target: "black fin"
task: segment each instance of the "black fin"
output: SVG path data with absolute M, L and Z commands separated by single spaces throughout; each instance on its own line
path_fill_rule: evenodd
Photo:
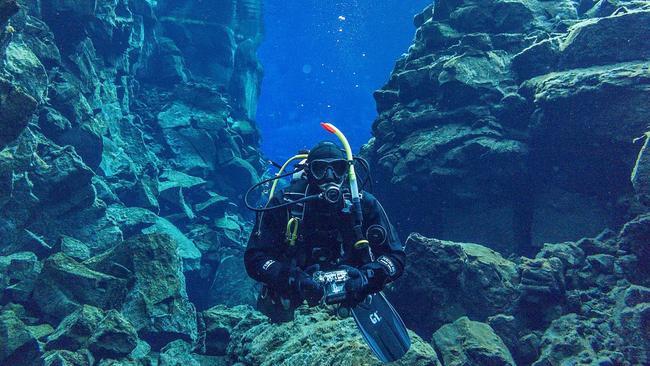
M 379 360 L 383 362 L 390 362 L 398 360 L 409 350 L 411 343 L 407 329 L 399 315 L 381 292 L 369 296 L 367 300 L 352 309 L 352 314 L 358 327 L 363 335 L 367 343 Z

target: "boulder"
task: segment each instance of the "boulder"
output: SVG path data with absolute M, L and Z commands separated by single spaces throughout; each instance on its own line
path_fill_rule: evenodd
M 10 301 L 23 302 L 28 302 L 36 280 L 42 268 L 42 264 L 38 260 L 35 254 L 30 252 L 18 252 L 4 257 L 0 256 L 0 289 L 1 293 L 0 302 L 3 303 Z
M 48 76 L 45 68 L 40 61 L 27 45 L 16 42 L 11 42 L 6 48 L 3 57 L 4 69 L 12 78 L 12 83 L 22 89 L 23 93 L 27 94 L 31 97 L 30 99 L 41 102 L 46 98 L 48 86 Z M 20 107 L 24 110 L 29 110 L 30 106 L 34 109 L 34 102 L 24 98 L 28 104 Z
M 646 36 L 650 30 L 650 10 L 635 10 L 627 12 L 622 12 L 615 15 L 599 18 L 586 19 L 572 26 L 560 46 L 560 67 L 566 69 L 608 64 L 613 64 L 637 60 L 647 60 L 650 56 L 650 40 Z
M 430 334 L 437 328 L 462 316 L 466 315 L 478 320 L 485 320 L 490 316 L 511 311 L 518 293 L 517 288 L 518 273 L 515 264 L 501 257 L 498 253 L 480 245 L 465 243 L 458 243 L 426 238 L 416 233 L 407 238 L 406 247 L 408 265 L 403 276 L 395 284 L 394 290 L 389 293 L 390 299 L 402 315 L 407 326 L 423 336 Z
M 512 61 L 512 67 L 521 81 L 540 75 L 549 73 L 556 69 L 560 56 L 560 40 L 557 38 L 547 38 L 530 46 L 513 56 Z
M 91 353 L 87 350 L 82 350 L 78 352 L 74 352 L 66 350 L 53 350 L 45 353 L 41 358 L 43 366 L 90 366 L 95 365 L 95 360 Z
M 120 313 L 115 310 L 109 310 L 98 324 L 90 339 L 88 341 L 88 348 L 97 359 L 108 358 L 112 358 L 119 359 L 128 355 L 137 347 L 138 335 L 134 328 Z
M 641 364 L 650 360 L 650 288 L 638 286 L 630 286 L 619 300 L 616 309 L 613 321 L 614 329 L 622 336 L 625 341 L 625 345 L 622 349 L 625 359 L 634 364 Z
M 0 150 L 7 144 L 16 139 L 26 126 L 36 108 L 37 104 L 35 99 L 24 91 L 18 88 L 7 80 L 0 77 Z
M 203 353 L 207 355 L 218 356 L 226 355 L 228 346 L 231 340 L 231 334 L 236 327 L 245 327 L 249 328 L 264 322 L 265 318 L 263 315 L 252 310 L 250 306 L 240 305 L 232 307 L 227 307 L 223 305 L 219 305 L 199 313 L 201 320 L 204 326 Z
M 37 340 L 28 330 L 25 324 L 11 311 L 2 311 L 0 314 L 0 363 L 7 365 L 27 365 L 32 364 L 37 360 L 40 355 L 39 346 Z
M 61 320 L 85 304 L 91 305 L 103 309 L 117 308 L 123 303 L 126 290 L 127 281 L 111 275 L 94 271 L 87 266 L 62 253 L 56 253 L 44 261 L 43 268 L 34 287 L 33 298 L 40 311 L 46 316 L 55 320 Z
M 556 304 L 562 300 L 566 289 L 564 273 L 564 267 L 558 258 L 553 257 L 549 259 L 538 259 L 532 260 L 524 259 L 518 268 L 520 272 L 520 281 L 519 288 L 521 292 L 520 301 L 520 305 L 525 304 L 530 307 L 533 312 L 539 312 L 539 306 L 543 305 L 548 306 L 552 304 Z
M 635 263 L 629 270 L 628 275 L 632 282 L 650 286 L 650 246 L 647 244 L 650 243 L 650 214 L 645 214 L 637 217 L 633 220 L 625 224 L 619 235 L 618 240 L 621 249 L 626 251 L 635 256 Z
M 88 266 L 121 278 L 129 283 L 126 297 L 121 304 L 121 311 L 124 316 L 136 329 L 140 337 L 151 345 L 154 350 L 158 350 L 171 341 L 177 339 L 183 339 L 193 343 L 197 337 L 197 328 L 195 307 L 188 300 L 186 291 L 181 259 L 178 253 L 178 244 L 168 235 L 160 234 L 139 235 L 101 255 L 85 261 Z
M 196 270 L 200 268 L 201 253 L 197 248 L 195 244 L 173 224 L 167 220 L 146 209 L 137 207 L 125 207 L 121 205 L 111 205 L 108 209 L 108 214 L 119 226 L 124 234 L 124 238 L 128 239 L 142 234 L 159 233 L 169 236 L 175 243 L 176 249 L 182 260 L 183 270 L 188 271 Z
M 53 333 L 49 335 L 45 346 L 46 350 L 65 350 L 76 351 L 87 346 L 90 338 L 95 332 L 99 324 L 104 317 L 104 313 L 101 309 L 88 305 L 83 305 L 73 313 L 64 318 Z
M 516 365 L 508 349 L 500 338 L 489 325 L 482 323 L 470 320 L 466 317 L 462 317 L 450 324 L 444 325 L 433 334 L 433 344 L 436 350 L 440 352 L 444 366 L 462 366 L 503 365 L 515 366 Z
M 246 321 L 238 323 L 230 334 L 231 338 L 227 352 L 233 362 L 241 362 L 245 364 L 292 364 L 363 365 L 378 365 L 382 363 L 374 357 L 359 332 L 352 318 L 341 319 L 315 309 L 299 308 L 294 321 L 280 324 L 273 324 L 261 320 L 259 315 L 242 316 Z M 393 364 L 397 365 L 441 365 L 433 348 L 411 331 L 411 348 L 404 357 Z M 251 314 L 250 308 L 239 308 L 246 314 Z M 226 320 L 226 324 L 232 324 L 231 320 Z
M 246 274 L 242 253 L 224 257 L 220 262 L 212 280 L 212 286 L 208 289 L 203 288 L 203 291 L 209 291 L 209 299 L 211 304 L 222 304 L 232 306 L 243 304 L 255 305 L 258 292 L 256 288 L 256 282 L 250 279 Z
M 91 255 L 90 248 L 84 243 L 74 238 L 67 236 L 61 236 L 59 243 L 60 250 L 67 255 L 77 260 L 82 261 L 88 259 Z
M 553 321 L 548 329 L 544 332 L 541 342 L 541 354 L 538 360 L 534 362 L 532 366 L 545 366 L 563 363 L 572 364 L 588 364 L 595 361 L 599 364 L 618 364 L 623 361 L 622 355 L 618 351 L 621 346 L 620 340 L 605 327 L 577 314 L 567 314 Z
M 158 366 L 174 366 L 178 365 L 195 366 L 202 366 L 194 357 L 192 353 L 193 349 L 192 345 L 182 340 L 176 340 L 166 345 L 160 352 Z

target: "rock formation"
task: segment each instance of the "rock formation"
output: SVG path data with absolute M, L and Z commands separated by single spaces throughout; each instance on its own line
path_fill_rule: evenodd
M 488 244 L 504 253 L 534 254 L 543 243 L 572 240 L 595 235 L 605 227 L 619 227 L 639 212 L 628 177 L 640 147 L 632 141 L 648 130 L 648 80 L 644 75 L 650 51 L 647 34 L 650 15 L 647 2 L 498 1 L 443 1 L 436 2 L 415 18 L 416 32 L 414 43 L 398 61 L 388 83 L 375 93 L 379 116 L 373 124 L 373 137 L 363 150 L 375 167 L 375 174 L 387 206 L 404 236 L 415 230 L 443 239 Z M 644 176 L 642 164 L 635 185 Z
M 247 0 L 210 3 L 210 13 L 191 1 L 60 1 L 3 1 L 0 7 L 0 205 L 0 255 L 29 251 L 42 260 L 60 251 L 83 261 L 142 233 L 163 232 L 178 242 L 191 297 L 202 307 L 228 300 L 215 277 L 227 275 L 239 280 L 243 295 L 251 285 L 240 266 L 234 272 L 232 264 L 219 268 L 226 258 L 241 256 L 247 223 L 239 206 L 241 192 L 262 173 L 263 165 L 258 149 L 258 132 L 252 119 L 259 91 L 261 68 L 254 52 L 261 38 L 260 2 Z M 47 271 L 72 258 L 58 257 L 45 267 Z M 237 302 L 252 302 L 251 294 L 238 297 Z

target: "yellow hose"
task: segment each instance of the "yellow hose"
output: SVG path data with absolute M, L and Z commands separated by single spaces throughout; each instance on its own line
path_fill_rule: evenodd
M 289 159 L 284 163 L 279 171 L 276 175 L 277 176 L 278 176 L 282 175 L 287 166 L 293 161 L 295 160 L 302 159 L 306 159 L 308 155 L 306 154 L 299 154 L 294 156 Z M 276 179 L 273 184 L 269 194 L 269 201 L 271 200 L 273 196 L 278 183 L 279 179 Z

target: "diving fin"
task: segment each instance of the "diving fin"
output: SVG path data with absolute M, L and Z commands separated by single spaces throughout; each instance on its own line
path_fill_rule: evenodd
M 357 325 L 368 345 L 380 361 L 384 362 L 391 362 L 400 359 L 409 349 L 411 345 L 411 341 L 407 329 L 399 315 L 381 292 L 367 296 L 366 300 L 355 307 L 351 311 L 354 319 Z

